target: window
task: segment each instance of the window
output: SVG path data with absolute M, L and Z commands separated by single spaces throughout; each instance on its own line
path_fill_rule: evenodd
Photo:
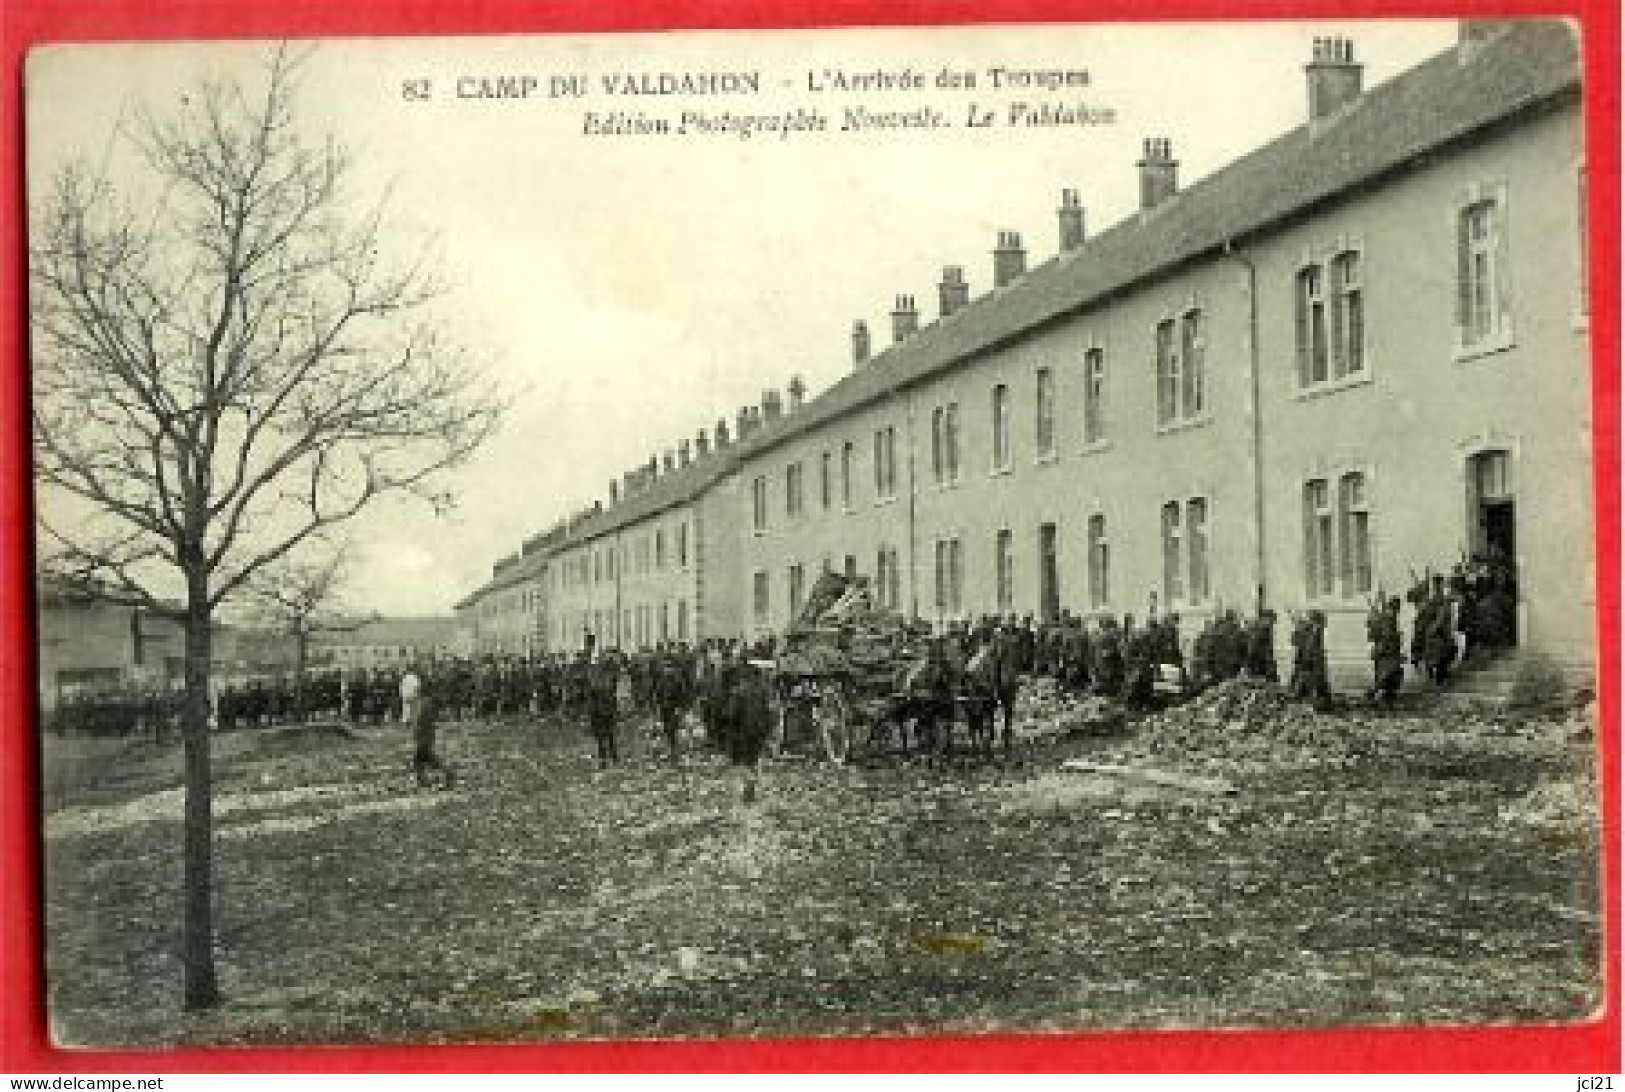
M 802 477 L 802 465 L 799 461 L 786 466 L 785 499 L 787 517 L 794 518 L 801 515 L 803 504 Z
M 1348 472 L 1339 479 L 1340 568 L 1341 586 L 1345 597 L 1367 596 L 1370 592 L 1372 583 L 1370 543 L 1370 515 L 1367 503 L 1364 473 Z
M 996 607 L 1001 612 L 1008 612 L 1013 608 L 1014 598 L 1014 558 L 1012 534 L 1009 530 L 1000 530 L 996 536 L 995 548 L 996 570 Z
M 827 511 L 830 507 L 832 502 L 831 463 L 831 455 L 827 451 L 821 454 L 820 465 L 820 495 L 822 508 Z
M 938 540 L 935 546 L 935 605 L 939 617 L 956 617 L 962 609 L 962 561 L 961 544 L 958 538 Z
M 1046 367 L 1037 369 L 1035 380 L 1035 434 L 1038 459 L 1052 458 L 1055 454 L 1056 442 L 1054 404 L 1054 381 L 1052 369 Z
M 1461 210 L 1458 222 L 1458 293 L 1457 322 L 1459 343 L 1466 349 L 1506 333 L 1504 269 L 1501 255 L 1503 228 L 1500 202 L 1494 198 L 1475 201 Z
M 1104 415 L 1105 365 L 1104 351 L 1099 348 L 1092 348 L 1085 353 L 1084 422 L 1084 439 L 1086 444 L 1100 443 L 1105 438 Z
M 1168 425 L 1176 419 L 1179 384 L 1179 363 L 1175 346 L 1175 326 L 1172 320 L 1166 320 L 1157 325 L 1156 334 L 1157 401 L 1159 425 Z
M 1182 563 L 1182 530 L 1181 507 L 1178 501 L 1164 504 L 1162 512 L 1163 592 L 1164 602 L 1170 606 L 1183 598 Z
M 876 605 L 884 609 L 898 610 L 900 602 L 900 565 L 899 556 L 895 548 L 882 546 L 877 552 L 875 591 Z
M 677 542 L 678 566 L 684 568 L 688 566 L 688 523 L 685 521 L 678 524 L 677 531 Z
M 1322 268 L 1317 264 L 1302 268 L 1297 275 L 1296 316 L 1297 351 L 1300 386 L 1308 386 L 1325 382 L 1328 377 L 1327 343 Z
M 753 528 L 758 533 L 765 532 L 767 525 L 767 480 L 765 476 L 757 476 L 753 482 Z
M 664 569 L 666 562 L 665 535 L 663 529 L 656 529 L 654 539 L 654 561 L 656 569 Z
M 1155 332 L 1158 425 L 1164 427 L 1198 419 L 1205 411 L 1205 331 L 1203 313 L 1196 308 L 1185 312 L 1178 320 L 1168 319 L 1158 323 Z
M 1109 550 L 1105 518 L 1103 514 L 1096 513 L 1090 516 L 1087 523 L 1089 592 L 1091 607 L 1104 608 L 1110 603 L 1109 584 Z
M 1010 409 L 1008 389 L 1005 384 L 998 384 L 992 390 L 992 461 L 994 470 L 1004 470 L 1010 468 Z
M 855 455 L 854 444 L 849 441 L 843 444 L 841 463 L 841 492 L 843 508 L 849 511 L 852 509 L 852 489 L 853 467 Z
M 941 486 L 946 476 L 945 419 L 945 408 L 940 406 L 933 409 L 931 432 L 931 461 L 933 482 Z
M 1207 503 L 1205 498 L 1192 498 L 1186 504 L 1186 525 L 1188 549 L 1188 587 L 1187 602 L 1194 604 L 1206 601 L 1209 595 Z
M 677 640 L 686 642 L 689 638 L 688 627 L 688 602 L 684 599 L 679 599 L 677 605 Z
M 1332 595 L 1335 589 L 1335 573 L 1334 566 L 1335 546 L 1334 539 L 1335 527 L 1327 479 L 1316 479 L 1306 482 L 1304 490 L 1305 565 L 1305 592 L 1310 599 Z
M 753 602 L 755 623 L 759 625 L 767 625 L 770 605 L 768 573 L 761 571 L 753 573 Z
M 1205 336 L 1204 319 L 1201 310 L 1190 310 L 1183 316 L 1181 325 L 1182 341 L 1182 357 L 1181 416 L 1187 420 L 1199 417 L 1204 412 Z
M 1330 264 L 1332 293 L 1332 353 L 1335 378 L 1342 378 L 1361 373 L 1364 368 L 1364 323 L 1360 252 L 1349 250 L 1335 256 Z
M 888 426 L 875 432 L 875 455 L 874 476 L 877 499 L 888 499 L 896 496 L 896 427 Z
M 947 481 L 956 483 L 959 479 L 959 436 L 957 403 L 950 403 L 945 407 L 944 421 L 945 472 Z
M 788 607 L 792 617 L 802 605 L 805 590 L 804 569 L 801 563 L 797 563 L 789 567 L 788 578 Z

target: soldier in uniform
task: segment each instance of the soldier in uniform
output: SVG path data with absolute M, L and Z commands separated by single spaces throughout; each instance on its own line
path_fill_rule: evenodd
M 1403 681 L 1404 661 L 1399 621 L 1400 599 L 1392 597 L 1375 605 L 1367 620 L 1367 636 L 1370 644 L 1373 667 L 1373 684 L 1368 697 L 1384 706 L 1392 706 Z
M 727 698 L 724 725 L 727 752 L 730 763 L 741 775 L 741 801 L 748 805 L 756 799 L 760 756 L 773 726 L 770 685 L 767 675 L 736 651 L 731 653 L 723 668 Z
M 1275 652 L 1275 626 L 1277 617 L 1274 611 L 1266 608 L 1248 623 L 1245 638 L 1245 671 L 1250 677 L 1278 683 L 1278 671 Z
M 593 736 L 600 769 L 620 763 L 616 730 L 620 670 L 612 655 L 605 654 L 592 661 L 587 662 L 585 671 L 586 699 L 589 727 Z
M 687 672 L 674 651 L 667 649 L 659 653 L 652 665 L 651 691 L 662 733 L 666 741 L 671 764 L 680 765 L 680 729 L 683 714 L 692 701 Z
M 1291 638 L 1293 649 L 1293 668 L 1290 684 L 1290 693 L 1294 699 L 1312 701 L 1317 710 L 1325 711 L 1332 704 L 1324 642 L 1325 615 L 1317 610 L 1311 610 L 1296 621 Z

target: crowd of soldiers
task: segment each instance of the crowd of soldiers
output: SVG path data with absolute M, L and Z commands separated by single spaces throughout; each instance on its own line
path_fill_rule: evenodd
M 1222 680 L 1243 676 L 1278 683 L 1275 611 L 1264 609 L 1246 618 L 1233 609 L 1213 612 L 1186 646 L 1178 613 L 1157 614 L 1154 603 L 1146 618 L 1102 616 L 1086 620 L 1064 610 L 1053 623 L 1007 615 L 949 623 L 933 636 L 924 622 L 926 655 L 897 668 L 895 718 L 913 726 L 915 746 L 934 746 L 950 734 L 960 709 L 974 745 L 991 754 L 994 720 L 1002 713 L 1004 747 L 1010 747 L 1015 700 L 1022 679 L 1046 677 L 1067 691 L 1114 699 L 1131 709 L 1149 709 L 1164 697 L 1193 695 Z M 571 714 L 588 724 L 601 764 L 620 761 L 613 723 L 626 712 L 648 715 L 675 761 L 682 722 L 691 713 L 703 724 L 707 741 L 742 763 L 765 736 L 760 707 L 771 704 L 774 681 L 761 667 L 777 657 L 775 638 L 758 641 L 708 640 L 696 646 L 674 642 L 630 653 L 609 649 L 529 656 L 444 657 L 418 666 L 444 720 L 480 720 Z M 1437 686 L 1447 686 L 1455 667 L 1512 646 L 1516 632 L 1516 576 L 1510 563 L 1489 553 L 1463 559 L 1446 572 L 1417 576 L 1404 598 L 1413 608 L 1407 658 L 1401 623 L 1402 599 L 1379 594 L 1371 601 L 1366 627 L 1372 665 L 1371 700 L 1392 704 L 1404 681 L 1406 664 Z M 402 666 L 230 682 L 219 690 L 215 706 L 217 726 L 227 730 L 337 718 L 356 726 L 402 721 Z M 179 725 L 181 694 L 176 688 L 151 687 L 64 696 L 50 720 L 55 731 L 119 734 L 146 731 L 160 736 Z M 1324 613 L 1311 610 L 1291 614 L 1289 694 L 1325 709 L 1332 701 L 1326 659 Z

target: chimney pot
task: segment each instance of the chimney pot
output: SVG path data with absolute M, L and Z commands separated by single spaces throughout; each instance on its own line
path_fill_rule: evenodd
M 1310 121 L 1317 121 L 1330 116 L 1359 98 L 1362 91 L 1363 65 L 1356 63 L 1352 41 L 1343 37 L 1321 37 L 1314 40 L 1311 61 L 1304 66 Z
M 715 449 L 719 452 L 730 445 L 730 437 L 726 420 L 719 418 L 714 429 L 714 437 Z
M 965 279 L 963 268 L 956 265 L 948 265 L 943 268 L 941 281 L 939 285 L 939 312 L 941 317 L 946 317 L 969 305 L 969 286 Z
M 1086 237 L 1084 212 L 1077 189 L 1062 189 L 1061 203 L 1058 213 L 1060 248 L 1063 252 L 1074 250 L 1082 246 Z
M 1140 179 L 1140 203 L 1142 212 L 1151 210 L 1177 192 L 1177 161 L 1172 158 L 1171 141 L 1166 138 L 1148 138 L 1144 143 L 1144 155 L 1138 164 Z
M 662 467 L 665 473 L 670 473 L 675 469 L 676 463 L 675 453 L 671 449 L 667 449 L 662 456 Z
M 690 466 L 691 456 L 690 441 L 686 438 L 680 441 L 678 448 L 678 458 L 679 466 L 684 467 Z
M 916 333 L 919 325 L 918 312 L 915 306 L 914 299 L 911 295 L 897 295 L 892 317 L 894 343 L 901 343 Z
M 697 433 L 695 441 L 696 459 L 703 459 L 708 456 L 710 448 L 710 444 L 707 430 L 701 428 Z
M 871 346 L 869 330 L 866 322 L 859 320 L 853 324 L 852 334 L 853 356 L 854 364 L 860 366 L 868 362 L 871 356 Z
M 1016 280 L 1024 273 L 1026 256 L 1019 233 L 1014 231 L 999 231 L 998 236 L 998 244 L 994 252 L 994 275 L 995 287 L 1004 287 Z
M 805 397 L 806 389 L 805 384 L 799 376 L 793 376 L 787 386 L 787 390 L 789 394 L 789 412 L 796 412 L 801 408 Z

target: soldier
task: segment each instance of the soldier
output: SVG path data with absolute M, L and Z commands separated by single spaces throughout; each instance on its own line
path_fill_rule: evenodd
M 618 698 L 617 691 L 620 679 L 620 670 L 611 654 L 607 653 L 586 664 L 585 678 L 588 719 L 600 768 L 620 763 L 616 733 L 616 722 L 618 714 Z
M 430 785 L 430 770 L 440 773 L 440 789 L 445 790 L 451 789 L 455 777 L 453 769 L 438 754 L 436 748 L 437 727 L 440 711 L 434 679 L 426 671 L 421 679 L 415 672 L 409 670 L 403 676 L 401 684 L 403 700 L 408 678 L 418 683 L 413 702 L 403 701 L 402 710 L 410 713 L 415 745 L 413 764 L 414 774 L 420 788 Z
M 1274 611 L 1266 608 L 1248 623 L 1245 638 L 1245 654 L 1244 665 L 1246 673 L 1251 677 L 1275 683 L 1279 681 L 1275 650 L 1275 626 L 1277 617 Z
M 1427 603 L 1427 626 L 1424 635 L 1424 655 L 1429 678 L 1439 687 L 1447 683 L 1458 653 L 1451 600 L 1446 595 L 1443 576 L 1434 574 L 1431 593 Z
M 1373 667 L 1373 685 L 1367 697 L 1389 708 L 1393 705 L 1403 680 L 1403 659 L 1402 640 L 1399 624 L 1400 601 L 1396 596 L 1374 605 L 1367 621 L 1367 636 L 1370 644 Z
M 1317 610 L 1312 610 L 1296 621 L 1291 639 L 1294 653 L 1290 692 L 1294 700 L 1312 700 L 1316 709 L 1322 711 L 1329 709 L 1331 700 L 1324 642 L 1325 615 Z
M 766 673 L 744 659 L 740 652 L 733 651 L 722 670 L 727 697 L 723 723 L 729 763 L 741 774 L 741 801 L 747 805 L 756 799 L 759 760 L 772 726 L 770 684 Z
M 998 702 L 997 691 L 997 650 L 993 635 L 985 625 L 979 625 L 971 639 L 973 647 L 966 663 L 961 690 L 965 707 L 971 746 L 988 762 L 993 759 L 994 741 L 993 722 Z
M 1096 693 L 1101 696 L 1119 698 L 1122 694 L 1126 667 L 1121 633 L 1116 619 L 1110 616 L 1102 618 L 1100 631 L 1095 641 L 1096 661 L 1093 672 Z
M 1188 676 L 1188 691 L 1192 694 L 1199 694 L 1214 682 L 1218 676 L 1215 660 L 1215 619 L 1211 617 L 1204 622 L 1193 641 L 1190 668 Z
M 1125 702 L 1130 708 L 1143 710 L 1151 708 L 1155 704 L 1154 675 L 1156 669 L 1155 620 L 1146 629 L 1136 629 L 1131 615 L 1124 615 L 1124 650 L 1125 672 L 1123 696 Z
M 687 673 L 674 652 L 664 649 L 652 663 L 651 691 L 661 729 L 667 743 L 671 763 L 675 766 L 680 764 L 680 747 L 679 734 L 683 712 L 688 708 L 692 697 Z
M 999 631 L 994 638 L 993 685 L 1002 719 L 1001 741 L 1004 760 L 1008 761 L 1012 758 L 1014 745 L 1013 718 L 1020 684 L 1022 647 L 1021 631 L 1011 627 Z

